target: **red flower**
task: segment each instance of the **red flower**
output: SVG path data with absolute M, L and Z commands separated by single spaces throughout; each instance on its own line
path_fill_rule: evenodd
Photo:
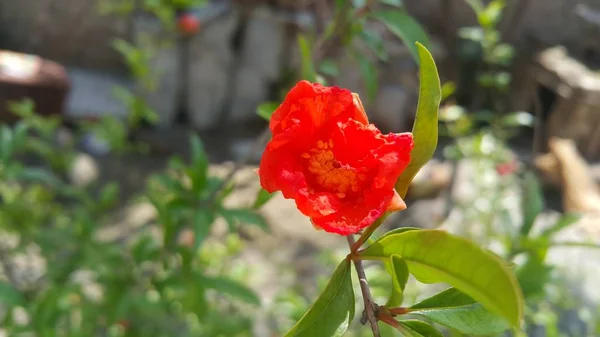
M 397 179 L 408 164 L 413 145 L 412 134 L 408 133 L 383 135 L 375 126 L 369 123 L 359 98 L 348 90 L 300 81 L 288 94 L 286 98 L 274 113 L 270 122 L 272 137 L 262 157 L 259 169 L 261 186 L 269 192 L 280 190 L 285 198 L 294 199 L 299 210 L 310 218 L 316 227 L 342 235 L 353 234 L 370 225 L 386 211 L 406 209 L 406 205 L 394 189 Z

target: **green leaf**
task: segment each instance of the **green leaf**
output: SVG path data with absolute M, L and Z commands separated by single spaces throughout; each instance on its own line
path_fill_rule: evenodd
M 339 68 L 335 62 L 329 59 L 325 59 L 320 63 L 319 67 L 319 71 L 324 74 L 330 76 L 335 77 L 339 75 Z
M 427 34 L 419 23 L 411 16 L 407 13 L 402 11 L 384 11 L 373 13 L 371 16 L 375 19 L 385 24 L 389 30 L 401 40 L 406 46 L 417 63 L 418 64 L 423 61 L 422 57 L 423 57 L 422 53 L 416 45 L 416 43 L 425 48 L 428 48 L 429 44 L 429 39 Z
M 409 276 L 409 272 L 408 267 L 406 263 L 400 256 L 396 255 L 392 255 L 390 258 L 390 270 L 392 278 L 392 293 L 385 306 L 388 307 L 397 307 L 401 305 L 403 301 L 403 292 L 405 288 Z
M 455 83 L 450 81 L 451 82 L 446 82 L 442 85 L 441 90 L 442 97 L 441 100 L 444 101 L 456 92 L 456 85 Z
M 197 192 L 202 190 L 206 185 L 208 170 L 209 162 L 205 152 L 203 144 L 199 137 L 195 134 L 190 136 L 191 153 L 192 159 L 192 164 L 187 173 L 190 178 L 192 182 L 192 189 Z
M 256 225 L 262 229 L 266 232 L 271 231 L 268 224 L 262 215 L 258 214 L 256 211 L 249 209 L 223 209 L 219 212 L 232 228 L 241 224 L 249 224 Z
M 355 308 L 355 302 L 351 277 L 351 273 L 350 260 L 345 259 L 335 270 L 327 286 L 313 305 L 289 332 L 284 335 L 284 337 L 340 337 L 345 333 L 354 316 Z
M 264 119 L 264 120 L 269 121 L 272 115 L 279 105 L 279 103 L 275 102 L 264 102 L 257 107 L 256 111 L 257 115 Z
M 417 320 L 402 320 L 398 322 L 402 328 L 405 328 L 400 331 L 404 331 L 406 335 L 410 337 L 411 335 L 417 337 L 444 337 L 444 335 L 439 331 L 431 325 L 425 322 Z
M 297 39 L 298 46 L 301 54 L 301 74 L 302 78 L 311 82 L 315 82 L 317 77 L 316 74 L 312 57 L 312 52 L 311 48 L 310 43 L 305 35 L 300 34 Z
M 380 60 L 384 61 L 388 61 L 388 56 L 383 39 L 380 35 L 372 31 L 364 29 L 359 32 L 359 37 L 366 45 Z
M 481 304 L 477 303 L 470 305 L 456 307 L 425 309 L 412 312 L 410 313 L 426 317 L 437 323 L 453 329 L 465 334 L 472 335 L 491 335 L 498 334 L 509 329 L 509 325 L 507 321 L 489 312 Z
M 252 210 L 257 210 L 267 203 L 275 194 L 276 193 L 270 193 L 264 189 L 262 187 L 257 194 L 256 198 L 252 206 Z
M 521 236 L 528 236 L 538 215 L 543 211 L 543 198 L 541 188 L 537 179 L 533 172 L 527 172 L 523 178 L 522 205 L 521 203 L 523 214 L 523 222 L 520 230 Z
M 9 308 L 16 306 L 25 304 L 25 299 L 20 291 L 7 282 L 0 281 L 0 303 L 1 303 Z
M 201 246 L 204 241 L 209 234 L 214 220 L 213 215 L 205 211 L 198 211 L 194 216 L 193 222 L 194 238 L 194 250 L 197 251 Z
M 493 254 L 480 248 L 470 241 L 439 230 L 413 230 L 402 233 L 386 236 L 360 252 L 361 258 L 369 260 L 385 260 L 394 255 L 399 255 L 405 260 L 411 273 L 420 281 L 424 283 L 445 282 L 457 288 L 482 304 L 490 311 L 506 319 L 514 326 L 518 326 L 522 318 L 523 312 L 523 301 L 521 291 L 514 275 L 505 262 Z
M 509 328 L 507 321 L 489 312 L 480 304 L 467 295 L 454 288 L 449 288 L 439 293 L 416 304 L 411 307 L 411 314 L 427 317 L 437 323 L 459 331 L 466 334 L 481 335 L 496 334 L 504 331 Z
M 378 89 L 378 78 L 377 69 L 375 66 L 375 64 L 368 59 L 363 54 L 359 53 L 354 53 L 354 57 L 355 57 L 359 65 L 365 84 L 367 92 L 367 97 L 370 103 L 375 100 Z
M 104 186 L 101 191 L 99 199 L 100 207 L 103 208 L 109 207 L 114 204 L 117 199 L 119 192 L 119 185 L 115 181 Z
M 213 289 L 221 293 L 226 294 L 250 304 L 256 305 L 260 305 L 260 300 L 256 293 L 250 289 L 243 285 L 235 281 L 228 278 L 222 277 L 212 277 L 202 276 L 201 281 L 204 287 L 209 289 Z
M 405 197 L 412 180 L 420 169 L 424 165 L 430 160 L 434 153 L 437 146 L 438 138 L 438 111 L 441 98 L 441 91 L 440 82 L 435 63 L 431 55 L 424 46 L 417 44 L 419 48 L 419 54 L 421 59 L 420 72 L 420 84 L 418 104 L 415 120 L 412 131 L 414 139 L 414 145 L 411 155 L 410 163 L 400 176 L 396 184 L 396 189 L 401 197 Z
M 545 287 L 550 281 L 553 268 L 544 263 L 543 259 L 535 254 L 529 254 L 525 263 L 518 268 L 517 273 L 517 277 L 525 298 L 529 299 L 535 297 L 540 296 L 540 297 L 545 295 Z
M 410 307 L 413 309 L 425 309 L 445 307 L 455 307 L 473 304 L 477 302 L 464 293 L 453 287 L 452 287 L 445 290 L 419 302 Z

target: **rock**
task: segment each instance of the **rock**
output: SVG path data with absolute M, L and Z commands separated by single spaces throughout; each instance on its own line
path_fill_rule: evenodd
M 83 153 L 79 153 L 73 160 L 71 167 L 68 173 L 69 178 L 72 184 L 79 187 L 83 187 L 88 185 L 97 180 L 99 176 L 99 172 L 98 167 L 93 157 L 89 155 Z
M 71 83 L 71 90 L 68 97 L 67 104 L 67 116 L 79 118 L 84 117 L 101 116 L 107 114 L 123 117 L 128 114 L 128 109 L 125 103 L 120 100 L 115 96 L 114 91 L 115 87 L 131 88 L 133 84 L 131 81 L 124 77 L 96 70 L 77 68 L 70 68 L 68 71 Z

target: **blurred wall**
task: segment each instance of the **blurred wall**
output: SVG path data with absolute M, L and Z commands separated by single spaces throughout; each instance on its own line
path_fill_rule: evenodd
M 126 37 L 127 21 L 98 14 L 98 3 L 103 0 L 0 0 L 0 48 L 38 54 L 50 59 L 66 64 L 101 69 L 121 69 L 122 65 L 118 54 L 113 51 L 110 44 L 113 37 Z

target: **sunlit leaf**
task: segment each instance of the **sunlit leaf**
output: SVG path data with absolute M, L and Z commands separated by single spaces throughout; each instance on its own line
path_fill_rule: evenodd
M 416 63 L 423 62 L 421 52 L 415 43 L 419 43 L 421 47 L 428 48 L 429 46 L 429 39 L 427 34 L 422 27 L 412 16 L 405 12 L 401 11 L 384 11 L 380 12 L 377 12 L 371 15 L 375 19 L 380 21 L 386 25 L 389 30 L 403 42 L 410 51 Z
M 508 322 L 504 319 L 487 311 L 483 306 L 464 293 L 455 288 L 449 288 L 412 306 L 411 313 L 429 318 L 437 323 L 451 328 L 466 334 L 481 335 L 495 334 L 507 330 L 509 326 Z
M 532 172 L 527 172 L 523 179 L 522 203 L 521 203 L 523 214 L 523 222 L 520 230 L 521 236 L 528 236 L 538 215 L 543 211 L 543 197 L 541 188 L 538 180 Z
M 518 326 L 522 318 L 523 312 L 523 299 L 516 278 L 505 262 L 493 254 L 480 248 L 470 241 L 439 230 L 414 230 L 387 236 L 377 241 L 360 253 L 361 257 L 368 260 L 385 260 L 394 255 L 399 255 L 405 260 L 411 273 L 420 281 L 424 283 L 433 283 L 444 282 L 450 284 L 482 304 L 490 311 L 506 319 L 514 326 Z
M 345 333 L 354 316 L 355 308 L 355 302 L 351 278 L 351 271 L 350 260 L 344 259 L 336 269 L 325 289 L 313 305 L 289 332 L 284 335 L 286 337 L 340 337 Z
M 398 322 L 402 328 L 400 330 L 404 332 L 407 337 L 444 337 L 444 335 L 439 331 L 431 325 L 425 322 L 417 320 L 402 320 Z
M 403 301 L 404 297 L 403 293 L 409 276 L 409 272 L 408 267 L 406 263 L 400 256 L 396 255 L 392 255 L 389 262 L 392 279 L 392 292 L 385 307 L 397 307 L 401 305 Z
M 275 110 L 279 107 L 279 103 L 275 102 L 264 102 L 257 107 L 256 111 L 258 115 L 262 118 L 267 121 L 270 121 L 270 119 Z
M 431 55 L 423 45 L 417 44 L 421 61 L 420 70 L 420 84 L 418 104 L 415 120 L 412 131 L 414 139 L 414 147 L 411 153 L 411 159 L 408 166 L 397 180 L 396 189 L 402 198 L 405 196 L 412 180 L 421 168 L 430 160 L 434 153 L 437 146 L 438 138 L 438 110 L 441 98 L 441 91 L 440 82 L 435 63 Z
M 276 193 L 270 193 L 264 189 L 262 187 L 257 194 L 256 198 L 252 206 L 252 209 L 256 210 L 260 208 L 268 202 L 275 194 Z

